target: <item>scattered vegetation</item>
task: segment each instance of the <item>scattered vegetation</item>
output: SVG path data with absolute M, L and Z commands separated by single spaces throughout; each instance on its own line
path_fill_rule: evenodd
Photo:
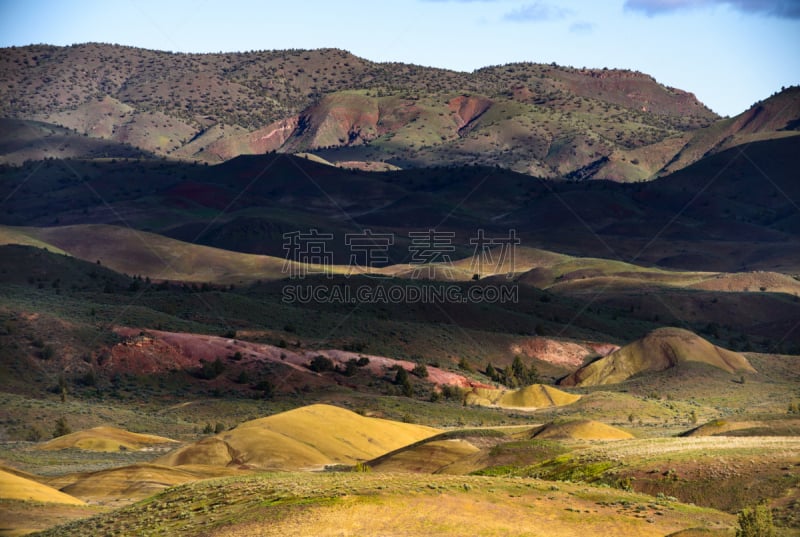
M 760 503 L 754 507 L 745 509 L 740 512 L 738 516 L 738 527 L 736 531 L 736 537 L 775 537 L 776 534 L 771 511 L 766 504 Z
M 53 438 L 56 438 L 72 433 L 72 430 L 67 421 L 63 416 L 56 420 L 55 426 L 53 432 Z

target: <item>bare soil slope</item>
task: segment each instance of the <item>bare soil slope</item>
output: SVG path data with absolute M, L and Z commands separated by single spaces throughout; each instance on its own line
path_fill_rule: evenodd
M 91 451 L 106 451 L 137 450 L 154 445 L 172 443 L 177 441 L 164 437 L 153 435 L 135 433 L 114 427 L 102 426 L 76 432 L 55 438 L 38 446 L 42 450 L 80 449 Z
M 577 420 L 564 422 L 548 424 L 544 426 L 534 434 L 534 438 L 541 439 L 592 440 L 621 440 L 635 438 L 632 434 L 615 427 L 593 420 Z
M 531 409 L 544 408 L 568 405 L 573 403 L 580 399 L 581 395 L 570 394 L 547 385 L 536 384 L 513 390 L 500 390 L 481 388 L 476 388 L 467 395 L 467 402 L 473 404 L 492 405 L 504 408 L 522 408 Z
M 49 484 L 59 487 L 61 491 L 87 502 L 122 505 L 151 496 L 171 486 L 204 479 L 237 475 L 243 473 L 235 469 L 216 466 L 185 466 L 178 468 L 143 463 L 88 473 L 70 474 L 48 480 Z
M 743 372 L 755 373 L 754 369 L 743 355 L 713 345 L 699 336 L 686 330 L 675 328 L 661 328 L 652 332 L 642 339 L 628 345 L 615 352 L 584 367 L 562 380 L 561 384 L 565 386 L 588 386 L 619 383 L 637 374 L 661 371 L 674 367 L 686 362 L 701 362 L 730 373 Z
M 192 464 L 231 466 L 278 470 L 319 468 L 331 464 L 352 464 L 370 459 L 431 436 L 440 432 L 433 428 L 367 417 L 333 406 L 317 404 L 243 423 L 232 430 L 180 449 L 156 460 L 157 464 L 172 466 Z
M 7 500 L 18 500 L 76 505 L 84 505 L 83 501 L 46 485 L 37 482 L 2 470 L 0 470 L 0 498 Z

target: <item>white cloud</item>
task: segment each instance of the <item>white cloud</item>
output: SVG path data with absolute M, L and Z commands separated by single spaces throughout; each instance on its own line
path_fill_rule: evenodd
M 758 14 L 783 18 L 800 19 L 800 0 L 626 0 L 624 6 L 626 10 L 641 12 L 649 16 L 654 16 L 684 10 L 721 5 L 727 5 L 739 11 L 746 13 Z
M 570 32 L 578 34 L 587 34 L 591 33 L 594 29 L 594 24 L 584 21 L 576 22 L 570 25 L 569 30 Z
M 504 15 L 504 20 L 516 22 L 536 22 L 563 19 L 572 13 L 571 10 L 552 5 L 544 2 L 535 2 L 521 7 L 509 12 Z

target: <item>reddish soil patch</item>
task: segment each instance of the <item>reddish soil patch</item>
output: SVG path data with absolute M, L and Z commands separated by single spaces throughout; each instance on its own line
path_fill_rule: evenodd
M 235 363 L 241 369 L 257 369 L 269 362 L 280 364 L 287 369 L 279 389 L 283 391 L 292 389 L 297 385 L 336 383 L 336 379 L 311 371 L 307 366 L 315 356 L 324 356 L 333 361 L 335 365 L 343 367 L 350 359 L 369 358 L 369 364 L 363 368 L 378 377 L 384 377 L 393 366 L 400 366 L 410 371 L 416 366 L 414 362 L 393 359 L 385 357 L 337 350 L 291 350 L 266 344 L 248 342 L 235 339 L 198 334 L 169 332 L 122 327 L 118 327 L 113 331 L 126 339 L 111 349 L 110 358 L 103 363 L 103 367 L 115 372 L 119 372 L 151 375 L 170 371 L 197 370 L 203 361 L 210 362 L 219 358 L 228 363 Z M 458 374 L 430 366 L 428 370 L 428 382 L 440 385 L 456 385 L 464 388 L 491 387 Z M 239 353 L 240 359 L 234 360 L 235 353 Z
M 484 113 L 493 104 L 491 100 L 479 97 L 474 97 L 461 96 L 451 99 L 448 104 L 451 111 L 454 112 L 457 123 L 457 129 L 460 133 Z
M 596 355 L 605 356 L 618 349 L 618 346 L 607 343 L 590 343 L 580 344 L 539 337 L 533 337 L 518 342 L 511 345 L 510 350 L 513 354 L 521 355 L 566 368 L 573 369 L 581 367 L 587 357 Z

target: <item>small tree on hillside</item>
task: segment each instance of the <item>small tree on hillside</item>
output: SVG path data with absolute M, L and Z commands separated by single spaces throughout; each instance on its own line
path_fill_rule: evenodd
M 511 365 L 501 369 L 487 368 L 487 375 L 495 381 L 503 384 L 511 388 L 516 388 L 526 386 L 540 382 L 539 374 L 535 365 L 526 366 L 519 355 L 516 355 Z
M 397 371 L 395 379 L 395 384 L 400 386 L 402 391 L 403 395 L 409 397 L 413 395 L 413 389 L 407 372 L 404 368 L 400 367 Z
M 342 372 L 344 375 L 349 377 L 353 376 L 357 373 L 358 369 L 357 360 L 354 358 L 350 358 L 345 364 L 344 368 Z
M 41 358 L 45 360 L 50 360 L 54 358 L 56 354 L 56 351 L 54 346 L 50 344 L 46 344 L 42 349 L 40 353 Z
M 312 371 L 317 372 L 333 371 L 335 369 L 335 365 L 333 361 L 329 358 L 323 355 L 319 355 L 312 359 L 309 367 Z
M 421 378 L 427 378 L 429 375 L 426 365 L 422 363 L 417 363 L 411 373 Z
M 736 537 L 775 537 L 775 529 L 773 524 L 772 513 L 768 506 L 762 502 L 751 509 L 746 508 L 741 511 L 738 516 L 739 527 L 736 531 Z
M 220 358 L 216 358 L 213 362 L 202 361 L 202 366 L 199 375 L 202 379 L 210 380 L 214 379 L 224 372 L 226 367 Z
M 512 363 L 510 376 L 517 380 L 514 384 L 525 385 L 527 380 L 527 369 L 522 361 L 520 356 L 516 355 Z
M 261 391 L 261 396 L 266 399 L 270 399 L 274 396 L 275 388 L 273 384 L 268 380 L 263 380 L 254 385 L 253 389 Z
M 43 438 L 43 434 L 41 430 L 37 427 L 34 426 L 29 429 L 28 434 L 26 439 L 31 442 L 39 442 Z
M 63 373 L 61 373 L 58 380 L 59 384 L 58 385 L 58 391 L 60 395 L 60 399 L 62 403 L 66 403 L 67 393 L 68 395 L 67 383 L 66 378 Z
M 71 433 L 72 431 L 70 427 L 67 422 L 65 417 L 60 417 L 56 422 L 53 434 L 53 438 L 60 437 Z
M 490 363 L 489 363 L 485 371 L 486 376 L 491 379 L 491 380 L 496 382 L 500 380 L 500 377 L 498 372 L 494 366 Z

